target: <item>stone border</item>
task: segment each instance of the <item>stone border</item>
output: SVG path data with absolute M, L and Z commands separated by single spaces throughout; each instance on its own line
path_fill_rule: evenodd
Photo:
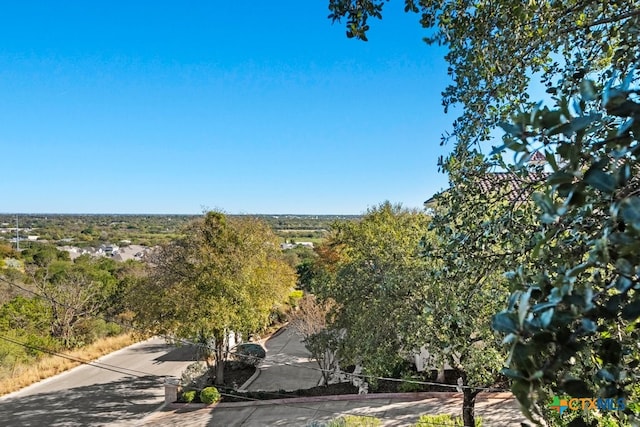
M 248 392 L 247 388 L 257 379 L 262 371 L 262 367 L 257 365 L 254 374 L 238 388 L 238 392 Z M 286 322 L 276 331 L 267 337 L 257 341 L 259 343 L 266 349 L 266 343 L 268 340 L 277 336 L 284 332 L 284 331 L 288 325 L 288 322 Z

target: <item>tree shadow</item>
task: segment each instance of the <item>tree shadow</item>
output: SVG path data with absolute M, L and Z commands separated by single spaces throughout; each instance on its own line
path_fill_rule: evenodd
M 80 387 L 48 393 L 43 393 L 7 399 L 0 404 L 0 425 L 73 426 L 105 425 L 116 422 L 140 419 L 157 408 L 161 402 L 163 387 L 163 377 L 145 376 L 147 377 L 127 377 L 107 383 Z
M 160 343 L 156 344 L 149 344 L 142 347 L 130 349 L 131 352 L 151 354 L 167 352 L 152 360 L 155 362 L 172 362 L 193 361 L 197 361 L 197 347 L 192 345 L 173 346 L 172 344 Z
M 197 361 L 197 347 L 189 345 L 187 346 L 183 346 L 177 347 L 165 354 L 157 358 L 153 359 L 155 363 L 156 362 L 167 362 L 172 361 L 176 362 L 185 361 Z

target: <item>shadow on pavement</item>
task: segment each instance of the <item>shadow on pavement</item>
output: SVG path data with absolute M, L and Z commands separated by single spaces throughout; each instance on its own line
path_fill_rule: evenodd
M 153 359 L 154 362 L 185 361 L 197 361 L 197 351 L 195 346 L 183 346 L 175 348 L 169 352 L 157 358 Z
M 168 352 L 152 360 L 156 362 L 167 362 L 196 361 L 196 346 L 188 345 L 173 347 L 171 344 L 159 343 L 158 344 L 146 345 L 142 347 L 129 350 L 135 353 L 143 353 L 147 354 Z
M 154 393 L 150 390 L 162 391 L 162 379 L 158 377 L 127 377 L 110 383 L 74 388 L 61 392 L 45 393 L 7 399 L 0 404 L 0 425 L 7 426 L 27 425 L 38 426 L 90 426 L 105 425 L 119 421 L 138 420 L 158 407 L 158 392 Z

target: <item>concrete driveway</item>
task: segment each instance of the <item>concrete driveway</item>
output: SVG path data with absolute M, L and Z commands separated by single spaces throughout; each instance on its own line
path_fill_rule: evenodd
M 255 375 L 241 387 L 243 391 L 276 391 L 280 390 L 291 391 L 310 388 L 317 386 L 321 378 L 321 374 L 318 363 L 310 359 L 310 354 L 301 341 L 301 337 L 287 327 L 281 329 L 265 342 L 266 354 L 265 360 L 261 362 Z
M 381 394 L 330 396 L 274 400 L 255 402 L 224 403 L 211 407 L 196 404 L 192 405 L 171 405 L 145 419 L 141 425 L 162 427 L 179 426 L 202 427 L 208 426 L 241 427 L 291 426 L 302 427 L 314 425 L 321 426 L 328 421 L 344 415 L 355 415 L 372 416 L 381 420 L 383 426 L 396 427 L 414 425 L 422 414 L 445 414 L 460 415 L 462 404 L 462 396 L 456 393 L 404 393 L 402 394 Z M 521 414 L 515 401 L 510 393 L 480 394 L 476 405 L 476 416 L 482 417 L 484 426 L 497 427 L 519 426 L 525 419 Z

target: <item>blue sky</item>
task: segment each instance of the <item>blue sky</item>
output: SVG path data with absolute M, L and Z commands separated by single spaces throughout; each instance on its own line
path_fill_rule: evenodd
M 0 150 L 2 165 L 0 184 L 0 212 L 41 213 L 199 213 L 206 208 L 218 208 L 230 213 L 358 214 L 387 199 L 413 208 L 447 185 L 447 178 L 437 171 L 437 157 L 447 151 L 438 142 L 455 117 L 443 114 L 439 95 L 448 83 L 442 49 L 425 45 L 417 15 L 403 13 L 401 1 L 386 4 L 384 21 L 373 21 L 368 43 L 346 39 L 343 25 L 329 22 L 326 0 L 274 2 L 165 2 L 161 1 L 61 2 L 10 2 L 4 5 L 0 20 Z

